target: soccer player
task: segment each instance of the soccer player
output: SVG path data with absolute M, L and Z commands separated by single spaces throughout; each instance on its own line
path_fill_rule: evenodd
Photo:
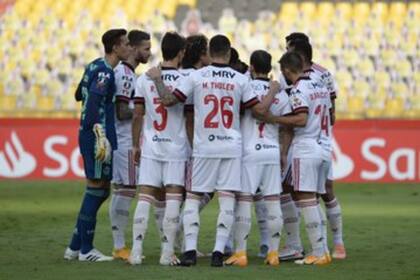
M 332 109 L 329 116 L 330 121 L 324 125 L 328 125 L 328 133 L 324 134 L 321 139 L 323 147 L 326 153 L 332 154 L 332 127 L 335 122 L 335 102 L 337 91 L 337 86 L 331 73 L 326 69 L 318 64 L 312 62 L 312 48 L 310 44 L 309 39 L 304 33 L 291 33 L 286 39 L 288 49 L 295 50 L 297 48 L 306 61 L 306 71 L 310 74 L 311 78 L 318 80 L 326 87 L 330 94 L 332 105 Z M 334 249 L 332 257 L 338 259 L 346 259 L 346 252 L 343 240 L 343 231 L 341 207 L 333 191 L 333 187 L 332 164 L 326 182 L 326 194 L 322 195 L 321 197 L 325 203 L 328 221 L 332 230 L 334 245 Z
M 83 159 L 87 186 L 71 242 L 64 255 L 64 259 L 79 259 L 79 261 L 89 261 L 93 262 L 110 261 L 112 257 L 106 256 L 93 247 L 97 211 L 109 195 L 110 182 L 112 178 L 112 150 L 117 149 L 117 143 L 115 127 L 115 112 L 114 101 L 116 88 L 113 68 L 122 60 L 126 60 L 131 50 L 127 36 L 127 31 L 123 29 L 112 29 L 104 33 L 102 40 L 105 50 L 105 57 L 96 59 L 86 67 L 85 72 L 76 92 L 76 99 L 82 101 L 82 109 L 79 133 L 79 141 L 80 151 Z
M 274 122 L 282 125 L 295 127 L 292 145 L 292 173 L 293 183 L 297 204 L 305 220 L 305 225 L 312 248 L 312 252 L 306 255 L 304 259 L 296 261 L 296 263 L 305 264 L 325 265 L 332 262 L 324 243 L 317 194 L 321 194 L 325 193 L 325 181 L 328 173 L 328 169 L 331 162 L 324 159 L 324 155 L 320 140 L 323 128 L 322 124 L 331 107 L 331 103 L 328 91 L 321 83 L 304 75 L 303 68 L 303 63 L 300 55 L 294 52 L 287 52 L 280 60 L 281 69 L 283 76 L 294 84 L 290 94 L 290 102 L 293 114 L 293 116 L 273 117 Z M 274 123 L 269 118 L 267 122 Z
M 262 203 L 266 211 L 265 216 L 267 225 L 268 237 L 268 252 L 264 263 L 274 266 L 279 266 L 279 261 L 278 250 L 282 225 L 282 215 L 280 205 L 281 181 L 279 135 L 278 125 L 274 124 L 267 124 L 254 118 L 249 110 L 246 110 L 241 120 L 241 130 L 243 138 L 242 173 L 242 191 L 254 195 L 254 197 L 258 189 L 262 197 Z M 279 92 L 280 85 L 277 82 L 270 84 L 268 75 L 271 70 L 271 56 L 267 51 L 259 50 L 252 53 L 250 60 L 250 71 L 253 78 L 251 82 L 251 87 L 261 101 L 268 95 L 270 90 L 276 93 L 272 101 L 270 108 L 271 114 L 280 116 L 291 113 L 287 94 L 283 91 Z M 236 216 L 234 227 L 234 234 L 236 246 L 236 253 L 225 262 L 228 264 L 242 266 L 246 266 L 247 262 L 246 249 L 247 237 L 250 229 L 251 211 L 251 201 L 238 199 L 235 210 L 237 214 L 244 213 Z M 241 230 L 244 226 L 247 230 Z
M 127 260 L 130 254 L 130 250 L 126 247 L 125 240 L 125 229 L 128 223 L 130 204 L 136 193 L 137 178 L 136 175 L 136 169 L 131 149 L 132 145 L 132 133 L 131 129 L 132 115 L 136 77 L 135 70 L 140 63 L 146 64 L 151 54 L 151 49 L 150 34 L 137 30 L 133 30 L 128 33 L 129 44 L 133 48 L 127 60 L 121 62 L 114 70 L 115 74 L 116 94 L 116 118 L 115 123 L 117 136 L 118 148 L 113 154 L 114 159 L 113 164 L 113 192 L 110 203 L 109 212 L 113 238 L 114 247 L 112 255 L 116 259 L 120 259 Z
M 181 259 L 181 265 L 188 266 L 196 264 L 197 240 L 200 226 L 199 211 L 200 201 L 203 193 L 217 191 L 220 209 L 217 224 L 216 241 L 211 260 L 211 265 L 218 267 L 223 266 L 223 253 L 234 219 L 235 192 L 241 192 L 240 180 L 242 143 L 240 128 L 239 112 L 241 101 L 245 108 L 252 108 L 252 112 L 257 116 L 265 116 L 267 108 L 262 105 L 252 91 L 247 77 L 232 69 L 228 65 L 230 57 L 230 42 L 228 38 L 222 35 L 215 35 L 210 41 L 209 47 L 212 64 L 202 68 L 190 74 L 173 93 L 162 88 L 162 103 L 169 106 L 185 101 L 189 95 L 193 95 L 194 113 L 193 166 L 192 179 L 192 188 L 188 190 L 184 210 L 185 251 Z M 163 87 L 162 82 L 154 76 L 157 87 Z
M 139 176 L 139 199 L 134 216 L 133 233 L 133 246 L 129 261 L 132 265 L 141 264 L 142 260 L 143 241 L 147 230 L 150 206 L 157 190 L 164 187 L 166 194 L 166 206 L 163 223 L 162 251 L 160 261 L 160 265 L 175 265 L 179 262 L 174 253 L 174 245 L 185 184 L 185 163 L 188 157 L 189 145 L 185 126 L 184 105 L 180 104 L 170 107 L 166 107 L 159 96 L 153 81 L 144 73 L 137 81 L 135 97 L 139 102 L 135 107 L 135 114 L 141 116 L 145 112 L 145 121 L 140 117 L 138 122 L 133 123 L 133 150 L 136 155 L 140 154 L 139 141 L 140 129 L 142 125 L 143 138 Z M 177 70 L 183 58 L 185 47 L 185 38 L 174 32 L 168 32 L 163 37 L 161 47 L 163 57 L 161 78 L 165 86 L 174 89 L 179 85 L 183 78 L 182 74 Z

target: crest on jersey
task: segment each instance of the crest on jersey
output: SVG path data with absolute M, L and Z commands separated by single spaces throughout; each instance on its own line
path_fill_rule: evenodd
M 293 107 L 298 107 L 302 105 L 302 101 L 298 98 L 295 96 L 293 96 L 292 99 L 292 103 Z
M 97 86 L 100 87 L 105 85 L 107 80 L 111 78 L 110 73 L 100 72 L 98 73 Z

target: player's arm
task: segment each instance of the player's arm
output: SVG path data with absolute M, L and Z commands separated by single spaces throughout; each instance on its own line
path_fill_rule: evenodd
M 275 95 L 279 92 L 280 88 L 280 83 L 276 82 L 278 81 L 271 80 L 270 83 L 270 88 L 267 94 L 262 98 L 261 102 L 256 105 L 252 108 L 252 113 L 254 117 L 260 120 L 261 120 L 268 111 L 273 102 Z
M 140 137 L 143 124 L 143 120 L 145 112 L 145 107 L 143 102 L 139 99 L 138 103 L 135 100 L 135 104 L 133 112 L 132 121 L 132 146 L 133 156 L 135 164 L 138 164 L 140 159 Z
M 129 107 L 129 103 L 126 101 L 120 100 L 119 101 L 117 97 L 116 106 L 116 115 L 119 121 L 127 120 L 131 120 L 133 116 L 133 112 L 132 111 Z
M 83 126 L 86 128 L 92 128 L 96 124 L 100 124 L 102 119 L 104 118 L 103 114 L 103 110 L 99 110 L 103 105 L 105 99 L 111 88 L 111 84 L 114 83 L 113 77 L 110 72 L 104 72 L 98 71 L 95 77 L 92 78 L 93 80 L 88 90 L 89 97 L 86 100 L 85 108 L 84 112 Z
M 186 130 L 188 139 L 191 146 L 192 147 L 193 147 L 193 143 L 194 127 L 194 113 L 193 109 L 188 109 L 185 111 L 186 121 Z
M 161 71 L 159 67 L 152 67 L 146 73 L 148 77 L 152 79 L 156 87 L 156 89 L 161 99 L 161 103 L 166 106 L 172 106 L 180 102 L 179 98 L 176 97 L 175 92 L 171 92 L 165 85 L 161 77 Z
M 330 121 L 332 126 L 334 125 L 336 120 L 335 107 L 335 98 L 331 98 L 331 107 L 329 113 L 330 111 Z
M 289 149 L 294 136 L 294 132 L 292 128 L 290 127 L 281 127 L 279 128 L 280 132 L 279 134 L 280 136 L 280 140 L 279 138 L 281 149 L 281 165 L 282 171 L 287 165 L 287 158 Z
M 268 113 L 262 118 L 264 122 L 273 124 L 277 124 L 290 127 L 305 127 L 307 122 L 308 114 L 308 112 L 302 111 L 303 112 L 298 112 L 292 115 L 284 116 L 276 116 L 270 113 L 271 112 Z
M 81 87 L 82 89 L 81 84 L 82 83 L 79 83 L 74 95 L 75 99 L 77 102 L 82 101 L 83 97 Z

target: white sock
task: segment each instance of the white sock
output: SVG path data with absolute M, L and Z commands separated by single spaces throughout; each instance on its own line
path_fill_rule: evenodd
M 284 227 L 286 234 L 286 242 L 285 247 L 292 248 L 300 251 L 303 249 L 300 234 L 300 213 L 298 208 L 292 198 L 290 194 L 282 194 L 280 198 L 281 202 L 281 208 L 283 215 L 283 221 Z
M 258 226 L 260 234 L 260 246 L 264 245 L 269 246 L 269 232 L 267 222 L 267 209 L 265 203 L 261 194 L 258 194 L 253 197 L 255 208 L 255 212 Z M 279 203 L 279 208 L 280 206 L 280 201 Z
M 163 222 L 163 234 L 164 236 L 162 240 L 162 251 L 173 256 L 174 252 L 174 246 L 176 234 L 179 222 L 180 208 L 183 198 L 183 194 L 176 194 L 166 193 L 166 207 Z
M 281 232 L 283 224 L 283 220 L 281 208 L 280 203 L 280 199 L 278 195 L 274 195 L 272 196 L 268 196 L 264 197 L 264 203 L 266 207 L 267 211 L 267 224 L 269 235 L 269 252 L 278 251 L 281 236 Z
M 154 197 L 149 195 L 143 194 L 139 194 L 139 200 L 135 211 L 133 225 L 133 244 L 132 251 L 135 252 L 141 253 L 143 248 L 143 243 L 147 229 L 149 216 L 150 207 L 153 201 Z
M 111 202 L 109 208 L 109 214 L 112 231 L 113 241 L 115 249 L 120 249 L 125 247 L 125 230 L 128 223 L 129 215 L 129 209 L 131 205 L 131 202 L 135 195 L 136 190 L 129 188 L 120 188 L 118 189 L 114 189 L 114 193 L 112 195 Z
M 159 233 L 160 239 L 164 238 L 163 237 L 163 218 L 164 220 L 166 202 L 165 201 L 161 201 L 154 199 L 154 215 L 157 228 Z
M 327 203 L 325 203 L 327 216 L 333 235 L 334 244 L 336 245 L 340 245 L 344 244 L 343 239 L 343 233 L 342 218 L 341 207 L 339 203 L 336 198 L 331 201 Z
M 318 210 L 321 220 L 321 225 L 322 235 L 324 243 L 324 248 L 325 252 L 329 252 L 328 246 L 327 231 L 327 219 L 324 211 L 318 201 Z
M 187 192 L 187 195 L 183 212 L 183 223 L 184 233 L 185 251 L 197 250 L 197 246 L 198 236 L 200 224 L 199 209 L 200 201 L 201 197 Z
M 238 195 L 236 200 L 235 213 L 234 231 L 235 249 L 236 252 L 245 251 L 247 250 L 247 241 L 251 228 L 251 209 L 252 199 L 251 195 Z
M 297 201 L 298 208 L 299 207 L 304 218 L 305 226 L 312 248 L 312 254 L 316 256 L 321 256 L 325 254 L 324 247 L 324 242 L 322 237 L 321 218 L 319 214 L 318 207 L 317 198 L 303 200 Z
M 218 191 L 219 211 L 217 222 L 216 239 L 215 246 L 212 252 L 217 251 L 223 253 L 227 242 L 228 241 L 234 219 L 235 196 L 232 192 L 226 191 Z

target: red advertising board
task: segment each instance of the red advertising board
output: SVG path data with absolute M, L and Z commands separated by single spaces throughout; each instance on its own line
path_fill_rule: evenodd
M 420 182 L 420 121 L 376 120 L 378 121 L 341 121 L 336 124 L 334 131 L 334 159 L 333 163 L 335 179 L 344 182 Z M 70 179 L 83 178 L 83 167 L 78 147 L 78 120 L 30 119 L 1 119 L 0 124 L 0 179 L 14 178 L 19 179 Z

